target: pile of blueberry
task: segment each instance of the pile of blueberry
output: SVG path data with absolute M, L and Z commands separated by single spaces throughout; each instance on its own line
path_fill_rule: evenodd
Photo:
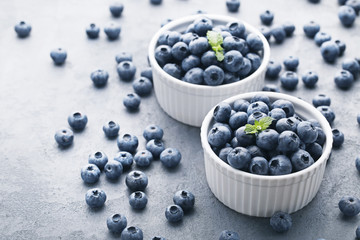
M 324 132 L 317 121 L 313 119 L 304 120 L 296 114 L 293 104 L 289 101 L 281 99 L 271 102 L 268 96 L 261 94 L 257 94 L 248 101 L 243 99 L 238 99 L 232 104 L 223 102 L 216 106 L 213 113 L 214 123 L 208 134 L 208 141 L 214 152 L 218 155 L 220 159 L 237 169 L 255 174 L 266 175 L 282 175 L 300 171 L 308 167 L 318 160 L 322 154 L 322 148 L 326 138 Z
M 224 84 L 233 83 L 245 78 L 257 70 L 261 64 L 261 53 L 263 49 L 263 44 L 260 37 L 254 33 L 247 33 L 245 26 L 242 22 L 230 22 L 225 26 L 223 25 L 215 26 L 210 18 L 200 17 L 191 23 L 183 33 L 175 31 L 166 31 L 159 37 L 155 51 L 155 57 L 158 63 L 166 73 L 178 79 L 189 83 L 213 86 Z

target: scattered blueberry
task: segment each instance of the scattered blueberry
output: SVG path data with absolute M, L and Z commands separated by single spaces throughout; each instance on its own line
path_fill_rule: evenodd
M 353 75 L 354 79 L 355 79 L 358 74 L 359 72 L 360 74 L 360 65 L 356 59 L 345 59 L 342 63 L 342 67 L 343 69 L 348 71 Z
M 333 130 L 332 128 L 333 143 L 333 147 L 335 148 L 339 148 L 344 142 L 344 135 L 339 129 L 335 128 Z
M 288 37 L 292 36 L 295 30 L 295 26 L 294 24 L 290 22 L 287 22 L 283 24 L 283 28 L 285 32 L 287 37 Z
M 114 214 L 108 218 L 107 219 L 107 226 L 110 232 L 115 233 L 120 233 L 126 228 L 127 224 L 127 220 L 125 216 L 120 214 Z
M 178 191 L 174 194 L 173 199 L 174 204 L 175 204 L 181 207 L 184 212 L 191 211 L 189 210 L 193 209 L 195 202 L 195 196 L 189 191 L 185 190 L 181 190 L 179 191 Z
M 106 25 L 108 26 L 104 27 L 104 31 L 108 38 L 108 39 L 113 40 L 117 39 L 119 36 L 121 31 L 121 27 L 117 24 L 113 22 L 110 23 Z
M 352 7 L 348 6 L 341 6 L 338 11 L 338 16 L 340 20 L 343 25 L 343 26 L 347 27 L 351 27 L 353 24 L 356 18 L 356 13 L 354 9 Z
M 272 84 L 266 84 L 262 89 L 262 91 L 276 92 L 280 92 L 280 90 L 276 85 Z
M 106 137 L 111 138 L 113 138 L 117 136 L 120 129 L 120 128 L 119 124 L 118 124 L 113 121 L 110 121 L 105 124 L 104 124 L 103 128 L 104 134 L 105 132 Z
M 279 212 L 274 213 L 270 219 L 270 224 L 273 229 L 277 232 L 281 232 L 280 233 L 288 231 L 291 228 L 292 224 L 292 220 L 291 216 L 288 213 L 282 212 L 281 211 Z
M 141 229 L 137 227 L 133 226 L 131 226 L 124 229 L 121 234 L 121 240 L 143 240 L 143 233 Z M 154 4 L 159 4 L 161 3 L 161 0 L 151 0 L 152 3 Z M 155 3 L 152 2 L 157 2 Z M 158 3 L 159 1 L 160 3 Z
M 130 111 L 134 111 L 138 109 L 140 105 L 141 101 L 140 97 L 135 93 L 128 93 L 123 99 L 123 103 L 126 108 Z
M 131 194 L 129 198 L 129 202 L 130 206 L 134 209 L 144 209 L 146 207 L 148 200 L 147 196 L 144 192 L 140 191 L 136 191 Z
M 93 23 L 91 23 L 86 29 L 86 33 L 88 37 L 88 38 L 93 39 L 99 38 L 98 37 L 100 32 L 100 28 L 98 27 Z
M 315 42 L 318 46 L 321 46 L 324 42 L 329 41 L 331 40 L 331 36 L 328 34 L 324 32 L 320 32 L 319 30 L 318 34 L 317 32 L 314 38 Z
M 327 95 L 323 94 L 319 94 L 317 95 L 313 98 L 312 102 L 315 107 L 324 106 L 330 106 L 331 102 L 330 96 L 329 98 Z
M 335 40 L 335 44 L 338 46 L 339 50 L 339 56 L 342 56 L 346 49 L 346 44 L 340 40 Z
M 270 59 L 269 64 L 267 67 L 266 73 L 266 77 L 273 79 L 276 79 L 279 75 L 280 71 L 281 73 L 282 68 L 280 63 L 273 60 L 271 60 Z
M 352 85 L 354 81 L 354 77 L 353 76 L 349 71 L 345 70 L 338 71 L 334 78 L 335 83 L 337 86 L 338 87 L 345 90 L 350 88 Z
M 283 73 L 280 78 L 281 84 L 282 87 L 288 90 L 294 90 L 296 87 L 299 81 L 298 76 L 295 72 L 289 71 L 287 71 Z
M 108 80 L 109 76 L 108 72 L 104 70 L 100 69 L 91 73 L 90 77 L 93 82 L 95 86 L 100 87 L 105 86 Z
M 153 158 L 158 159 L 160 155 L 165 149 L 165 147 L 163 141 L 158 139 L 153 139 L 149 141 L 148 141 L 146 145 L 146 150 L 147 150 L 152 153 Z
M 150 67 L 146 67 L 148 68 L 143 69 L 140 74 L 141 77 L 145 77 L 149 79 L 151 81 L 153 81 L 152 68 Z
M 124 6 L 122 3 L 118 2 L 117 2 L 110 5 L 109 9 L 112 15 L 112 16 L 117 18 L 121 16 L 122 12 L 123 12 Z
M 321 106 L 317 107 L 317 108 L 327 120 L 329 123 L 331 125 L 335 118 L 335 114 L 333 110 L 328 106 Z
M 226 5 L 229 12 L 237 12 L 240 6 L 240 1 L 238 0 L 226 0 Z
M 23 38 L 27 37 L 30 33 L 32 28 L 30 24 L 29 24 L 24 21 L 19 22 L 17 25 L 16 24 L 14 28 L 16 33 L 17 33 L 18 37 Z
M 135 75 L 136 71 L 136 68 L 134 64 L 130 61 L 123 61 L 119 63 L 117 67 L 117 72 L 120 78 L 125 81 L 129 81 L 132 80 Z
M 219 240 L 240 240 L 240 237 L 238 233 L 234 231 L 227 230 L 223 230 L 220 235 Z
M 269 10 L 266 10 L 266 11 L 260 14 L 260 19 L 262 23 L 262 24 L 267 25 L 271 25 L 274 18 L 274 14 Z
M 55 139 L 58 144 L 63 147 L 66 147 L 71 145 L 73 141 L 74 137 L 74 136 L 73 132 L 69 129 L 65 128 L 63 128 L 59 130 L 55 133 Z
M 325 41 L 321 46 L 320 51 L 321 49 L 321 54 L 324 60 L 327 62 L 331 63 L 335 61 L 339 55 L 340 52 L 339 49 L 338 45 L 335 42 L 331 41 Z
M 143 137 L 147 140 L 145 141 L 151 141 L 149 140 L 154 139 L 161 140 L 162 139 L 164 132 L 163 134 L 163 129 L 156 125 L 152 124 L 149 124 L 145 129 L 143 133 Z
M 311 88 L 315 87 L 316 83 L 317 83 L 319 78 L 317 73 L 313 71 L 309 71 L 307 72 L 303 75 L 302 76 L 302 80 L 305 86 L 309 88 Z
M 358 0 L 347 0 L 345 4 L 347 6 L 349 6 L 353 8 L 357 16 L 358 14 L 359 16 L 360 8 L 360 1 Z
M 99 208 L 103 206 L 105 202 L 107 197 L 105 192 L 102 190 L 98 188 L 94 188 L 89 190 L 88 190 L 85 196 L 85 199 L 88 206 L 92 208 Z
M 136 93 L 140 96 L 145 96 L 150 94 L 152 90 L 152 82 L 148 79 L 144 77 L 141 77 L 134 80 L 132 85 L 135 92 Z
M 314 38 L 316 34 L 316 33 L 320 31 L 320 25 L 317 23 L 313 21 L 311 21 L 303 26 L 303 30 L 306 36 L 310 38 Z
M 298 57 L 290 56 L 286 58 L 285 58 L 283 62 L 284 65 L 287 70 L 292 71 L 296 71 L 297 68 L 299 64 L 299 60 Z
M 121 52 L 115 56 L 115 59 L 118 64 L 124 61 L 127 61 L 132 62 L 133 58 L 132 54 L 128 52 Z
M 138 171 L 133 171 L 129 173 L 128 174 L 126 177 L 126 181 L 125 181 L 128 188 L 132 191 L 144 191 L 148 184 L 148 178 L 145 173 L 142 172 L 137 170 Z
M 133 153 L 135 152 L 138 146 L 138 139 L 135 135 L 127 134 L 122 135 L 124 136 L 119 136 L 117 140 L 117 144 L 120 151 L 124 151 L 128 152 Z
M 61 48 L 56 48 L 58 49 L 55 49 L 50 52 L 50 56 L 56 65 L 62 65 L 65 61 L 67 57 L 67 53 L 66 50 L 65 50 Z
M 90 184 L 94 183 L 98 181 L 100 177 L 100 170 L 96 165 L 92 164 L 86 164 L 81 170 L 81 177 L 85 183 L 89 183 Z
M 286 36 L 286 33 L 283 27 L 284 26 L 277 25 L 279 26 L 276 26 L 272 27 L 271 32 L 271 33 L 274 38 L 276 42 L 280 44 L 281 43 L 285 40 Z
M 160 160 L 165 167 L 169 168 L 173 168 L 177 166 L 180 163 L 181 159 L 181 154 L 177 149 L 173 148 L 168 148 L 161 152 L 160 156 Z
M 360 227 L 359 225 L 356 229 L 356 238 L 359 239 L 360 239 Z
M 343 197 L 342 197 L 338 204 L 340 210 L 345 216 L 352 217 L 358 215 L 360 211 L 360 201 L 358 198 L 350 196 L 345 196 Z
M 120 151 L 114 158 L 114 160 L 117 161 L 121 163 L 123 167 L 123 171 L 129 170 L 131 167 L 133 163 L 133 157 L 131 153 L 124 151 Z
M 263 26 L 261 27 L 260 27 L 259 31 L 260 29 L 260 31 L 264 36 L 267 40 L 268 41 L 270 40 L 271 36 L 271 29 L 269 27 Z
M 88 160 L 89 163 L 91 164 L 95 164 L 100 170 L 104 169 L 104 167 L 107 163 L 108 162 L 108 158 L 104 152 L 100 152 L 101 151 L 97 152 L 93 153 L 95 154 L 90 154 Z
M 114 180 L 118 179 L 121 175 L 123 171 L 123 168 L 121 163 L 117 161 L 113 160 L 107 162 L 104 168 L 104 170 L 105 174 L 108 179 Z
M 166 208 L 165 215 L 168 221 L 171 222 L 177 222 L 182 220 L 184 215 L 183 209 L 180 206 L 176 205 L 171 205 Z

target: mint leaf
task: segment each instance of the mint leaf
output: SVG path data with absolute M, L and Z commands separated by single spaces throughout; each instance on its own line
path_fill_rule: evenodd
M 270 117 L 267 116 L 259 120 L 260 121 L 255 120 L 254 125 L 248 124 L 245 125 L 245 133 L 248 134 L 256 134 L 262 131 L 267 129 L 271 124 L 274 119 Z
M 259 123 L 261 126 L 262 130 L 264 130 L 268 128 L 271 124 L 274 119 L 270 117 L 265 117 L 261 119 L 260 119 Z
M 256 127 L 255 126 L 250 124 L 246 124 L 245 126 L 245 130 L 244 130 L 246 134 L 253 134 L 257 133 Z
M 208 31 L 207 34 L 207 38 L 210 45 L 212 49 L 215 53 L 215 55 L 218 61 L 222 61 L 224 58 L 224 54 L 223 49 L 221 46 L 221 45 L 223 42 L 223 38 L 221 34 L 217 32 L 213 31 Z

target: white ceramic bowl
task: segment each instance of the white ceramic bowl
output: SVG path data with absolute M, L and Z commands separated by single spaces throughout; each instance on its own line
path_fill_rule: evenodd
M 257 29 L 242 21 L 248 32 L 252 32 L 259 35 L 263 43 L 264 48 L 262 56 L 262 62 L 258 70 L 246 78 L 234 83 L 217 86 L 196 85 L 182 81 L 171 76 L 161 69 L 155 58 L 155 51 L 158 39 L 161 34 L 166 31 L 177 31 L 181 32 L 185 31 L 186 27 L 196 19 L 202 16 L 208 17 L 212 20 L 214 25 L 223 25 L 233 21 L 240 21 L 240 20 L 229 16 L 213 15 L 191 15 L 171 22 L 162 27 L 153 37 L 149 46 L 149 60 L 152 67 L 154 88 L 158 102 L 164 111 L 171 117 L 183 123 L 193 126 L 200 127 L 203 119 L 207 113 L 214 105 L 223 100 L 237 94 L 242 93 L 261 90 L 264 84 L 265 71 L 269 61 L 270 55 L 270 48 L 266 39 Z
M 296 114 L 305 119 L 316 119 L 320 124 L 326 136 L 326 141 L 323 147 L 323 154 L 313 165 L 301 171 L 287 175 L 275 176 L 265 176 L 253 174 L 236 169 L 225 163 L 214 153 L 209 144 L 207 138 L 208 133 L 213 123 L 213 112 L 214 108 L 207 114 L 202 124 L 201 131 L 201 141 L 204 152 L 204 158 L 207 182 L 211 190 L 214 194 L 223 204 L 236 211 L 247 215 L 261 217 L 269 217 L 277 211 L 284 211 L 290 213 L 297 211 L 307 205 L 315 196 L 319 189 L 324 174 L 326 163 L 332 150 L 332 135 L 331 128 L 322 114 L 311 105 L 295 97 L 279 93 L 267 92 L 260 92 L 266 94 L 272 102 L 278 99 L 285 99 L 291 101 L 294 106 Z M 249 100 L 260 91 L 236 95 L 224 101 L 232 104 L 236 99 L 244 99 Z

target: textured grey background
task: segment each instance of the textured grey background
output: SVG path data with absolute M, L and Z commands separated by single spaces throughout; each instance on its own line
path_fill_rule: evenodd
M 0 186 L 0 239 L 113 239 L 106 227 L 106 218 L 117 211 L 127 217 L 129 225 L 136 225 L 143 230 L 145 240 L 157 235 L 172 239 L 216 239 L 223 229 L 237 230 L 243 239 L 298 239 L 307 240 L 320 238 L 333 239 L 355 239 L 355 228 L 360 224 L 359 217 L 344 219 L 336 206 L 342 195 L 360 196 L 359 175 L 354 166 L 354 159 L 358 155 L 359 129 L 356 119 L 360 97 L 358 80 L 349 91 L 337 90 L 332 78 L 339 69 L 344 58 L 360 56 L 360 19 L 349 29 L 342 28 L 337 16 L 337 0 L 323 0 L 318 4 L 312 4 L 305 0 L 282 1 L 278 0 L 242 0 L 239 13 L 232 14 L 227 12 L 224 0 L 164 0 L 161 6 L 152 6 L 148 0 L 123 0 L 125 7 L 122 18 L 116 19 L 112 18 L 108 9 L 110 2 L 90 0 L 72 1 L 22 0 L 1 0 L 0 5 L 0 149 L 1 163 Z M 121 51 L 128 51 L 133 53 L 138 72 L 147 66 L 147 44 L 165 18 L 176 18 L 193 13 L 199 9 L 218 14 L 227 14 L 243 19 L 256 26 L 260 26 L 259 14 L 268 8 L 275 13 L 274 24 L 280 24 L 288 20 L 294 22 L 297 28 L 294 36 L 288 39 L 281 45 L 271 44 L 273 58 L 278 61 L 289 55 L 294 55 L 300 58 L 299 74 L 311 69 L 319 73 L 320 79 L 315 89 L 307 90 L 301 82 L 293 93 L 281 90 L 309 101 L 318 93 L 328 94 L 332 99 L 332 106 L 337 116 L 333 126 L 338 128 L 345 133 L 345 144 L 338 150 L 334 150 L 328 164 L 324 178 L 318 194 L 308 206 L 293 214 L 293 228 L 286 234 L 277 234 L 269 227 L 269 219 L 248 217 L 234 212 L 218 202 L 207 186 L 198 129 L 181 124 L 170 118 L 159 107 L 154 94 L 142 99 L 141 110 L 136 113 L 127 113 L 122 104 L 122 97 L 132 90 L 131 84 L 120 81 L 116 73 L 115 54 Z M 129 132 L 140 137 L 140 149 L 144 149 L 145 143 L 141 135 L 146 125 L 155 123 L 163 127 L 166 147 L 178 147 L 184 159 L 175 171 L 167 171 L 157 160 L 145 171 L 149 178 L 149 185 L 146 191 L 150 200 L 144 211 L 132 211 L 128 203 L 128 191 L 124 183 L 124 174 L 116 184 L 106 180 L 104 174 L 95 186 L 105 190 L 108 197 L 105 207 L 98 211 L 91 210 L 85 205 L 84 194 L 91 186 L 84 185 L 80 177 L 80 168 L 87 163 L 88 154 L 102 149 L 111 159 L 117 153 L 116 141 L 105 139 L 101 126 L 110 119 L 119 122 L 122 134 Z M 346 55 L 330 66 L 322 61 L 319 49 L 314 42 L 303 36 L 302 25 L 312 19 L 320 23 L 322 30 L 347 43 Z M 180 224 L 170 225 L 164 217 L 164 210 L 172 201 L 173 192 L 182 189 L 188 189 L 196 195 L 196 207 Z M 56 130 L 67 125 L 67 116 L 76 109 L 88 115 L 89 122 L 84 132 L 76 133 L 73 146 L 65 150 L 58 148 L 53 136 Z M 102 28 L 110 21 L 118 22 L 122 28 L 121 38 L 115 41 L 108 41 L 102 31 L 98 40 L 88 40 L 84 30 L 89 23 L 94 22 Z M 108 85 L 102 89 L 94 88 L 89 77 L 90 73 L 99 68 L 105 68 L 110 74 Z M 63 67 L 54 66 L 49 56 L 50 49 L 62 47 L 68 51 L 68 59 Z M 29 21 L 33 27 L 30 38 L 18 39 L 12 27 L 21 20 Z M 279 85 L 278 80 L 272 83 Z

